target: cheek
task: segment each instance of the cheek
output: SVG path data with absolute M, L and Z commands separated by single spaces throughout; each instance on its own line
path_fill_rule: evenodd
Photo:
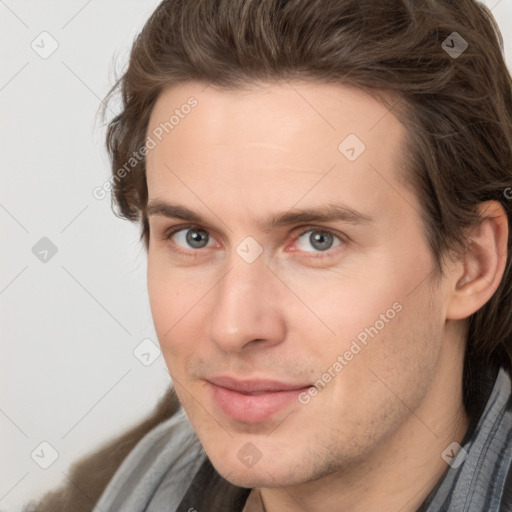
M 200 354 L 205 352 L 206 337 L 203 329 L 205 325 L 208 303 L 206 295 L 211 288 L 211 276 L 201 273 L 192 267 L 188 268 L 174 268 L 170 266 L 164 255 L 150 253 L 148 259 L 148 272 L 147 276 L 149 300 L 155 329 L 164 360 L 171 376 L 175 383 L 177 392 L 182 402 L 186 400 L 186 393 L 181 392 L 180 381 L 188 390 L 190 377 L 188 372 Z
M 176 303 L 176 287 L 172 287 L 167 282 L 164 275 L 159 271 L 158 266 L 154 261 L 154 258 L 150 256 L 148 259 L 148 272 L 147 276 L 149 301 L 154 324 L 156 329 L 159 340 L 162 341 L 162 331 L 164 331 L 164 323 L 168 323 L 167 329 L 172 327 L 170 315 L 173 309 L 173 304 Z
M 149 251 L 147 277 L 149 301 L 156 329 L 164 334 L 184 317 L 194 300 L 199 301 L 201 289 L 198 285 L 199 281 L 194 279 L 194 275 L 188 269 L 173 268 L 166 259 L 164 251 L 158 249 L 153 252 Z
M 317 343 L 305 343 L 313 360 L 319 361 L 316 377 L 328 382 L 325 387 L 333 396 L 335 402 L 355 405 L 359 404 L 362 396 L 366 397 L 368 411 L 380 409 L 379 402 L 395 392 L 400 396 L 408 396 L 413 403 L 425 389 L 419 389 L 418 381 L 429 382 L 436 368 L 442 337 L 442 291 L 430 289 L 425 278 L 429 263 L 427 259 L 419 266 L 410 265 L 399 268 L 391 263 L 372 266 L 360 274 L 330 282 L 329 286 L 324 288 L 324 294 L 311 304 L 311 308 L 336 334 L 331 334 L 318 322 L 319 327 L 316 336 Z
M 358 275 L 340 276 L 336 279 L 325 279 L 308 288 L 296 286 L 297 294 L 303 297 L 303 301 L 314 314 L 308 315 L 309 332 L 314 332 L 316 337 L 322 339 L 321 343 L 311 344 L 311 348 L 318 356 L 320 360 L 341 354 L 350 349 L 355 340 L 363 347 L 373 339 L 380 338 L 401 315 L 403 295 L 395 280 L 387 280 L 380 276 L 380 281 L 376 281 L 379 276 L 366 272 Z
M 442 344 L 442 327 L 438 321 L 437 312 L 432 310 L 428 294 L 418 294 L 400 299 L 402 310 L 379 331 L 373 336 L 369 334 L 370 330 L 360 331 L 368 334 L 366 345 L 359 343 L 362 349 L 347 365 L 336 379 L 336 383 L 332 388 L 333 402 L 343 404 L 346 408 L 341 414 L 349 415 L 359 424 L 376 425 L 376 419 L 380 417 L 379 421 L 391 423 L 405 417 L 420 404 L 435 376 Z
M 186 287 L 182 285 L 178 274 L 174 275 L 159 262 L 157 258 L 150 255 L 148 259 L 148 272 L 147 276 L 149 301 L 155 330 L 164 356 L 167 362 L 171 359 L 169 355 L 179 356 L 178 346 L 174 342 L 176 335 L 184 324 L 188 306 L 193 300 L 193 287 Z

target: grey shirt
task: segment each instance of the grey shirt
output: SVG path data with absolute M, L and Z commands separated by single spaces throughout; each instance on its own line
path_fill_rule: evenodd
M 143 437 L 119 467 L 100 498 L 93 512 L 175 512 L 193 510 L 206 511 L 241 512 L 250 490 L 233 486 L 219 475 L 209 461 L 184 411 L 181 407 L 176 414 L 158 425 Z M 429 495 L 418 512 L 512 512 L 512 413 L 511 380 L 509 375 L 502 367 L 497 374 L 492 391 L 474 425 L 468 432 L 462 444 L 464 460 L 458 467 L 450 467 Z M 238 498 L 229 505 L 223 501 L 228 488 L 238 493 Z

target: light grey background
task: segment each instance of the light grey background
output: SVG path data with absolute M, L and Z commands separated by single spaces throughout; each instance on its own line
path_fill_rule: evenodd
M 0 511 L 18 512 L 23 504 L 66 481 L 71 463 L 149 414 L 170 382 L 163 358 L 158 354 L 146 289 L 146 261 L 137 226 L 113 216 L 109 197 L 98 201 L 91 191 L 108 180 L 110 172 L 104 145 L 104 129 L 96 115 L 99 104 L 114 81 L 114 69 L 123 72 L 131 42 L 160 0 L 0 0 L 1 75 L 0 80 L 2 186 L 0 192 L 0 216 L 3 250 L 0 278 L 1 323 L 0 396 Z M 512 68 L 512 0 L 490 0 L 485 3 L 491 8 L 503 32 L 508 66 Z M 57 249 L 54 255 L 44 242 L 38 242 L 46 236 Z M 40 467 L 52 462 L 52 451 L 47 442 L 59 455 L 47 469 Z M 47 55 L 57 43 L 59 48 Z

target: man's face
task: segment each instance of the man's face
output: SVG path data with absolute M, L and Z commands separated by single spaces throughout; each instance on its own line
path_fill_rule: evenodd
M 218 472 L 235 484 L 247 487 L 292 485 L 316 479 L 363 463 L 411 421 L 424 428 L 413 414 L 427 399 L 440 367 L 444 346 L 446 291 L 431 282 L 433 262 L 423 233 L 418 198 L 397 179 L 405 153 L 403 125 L 382 105 L 357 89 L 337 85 L 286 83 L 233 92 L 223 92 L 196 82 L 166 90 L 155 104 L 147 134 L 151 134 L 178 109 L 182 112 L 179 122 L 147 155 L 150 235 L 148 258 L 148 285 L 152 313 L 162 352 L 180 400 L 205 450 Z M 328 205 L 346 209 L 338 218 L 308 218 L 310 211 L 324 211 Z M 189 209 L 199 218 L 171 218 L 163 203 Z M 269 222 L 301 211 L 306 213 L 270 226 Z M 191 95 L 198 101 L 193 109 L 180 109 Z

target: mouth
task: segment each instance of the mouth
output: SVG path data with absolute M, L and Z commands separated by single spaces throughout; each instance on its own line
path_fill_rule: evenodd
M 279 412 L 290 409 L 292 405 L 298 406 L 297 398 L 300 393 L 309 389 L 311 385 L 288 383 L 271 380 L 239 380 L 228 377 L 217 377 L 206 380 L 212 400 L 219 410 L 230 419 L 247 423 L 259 423 L 270 419 Z

